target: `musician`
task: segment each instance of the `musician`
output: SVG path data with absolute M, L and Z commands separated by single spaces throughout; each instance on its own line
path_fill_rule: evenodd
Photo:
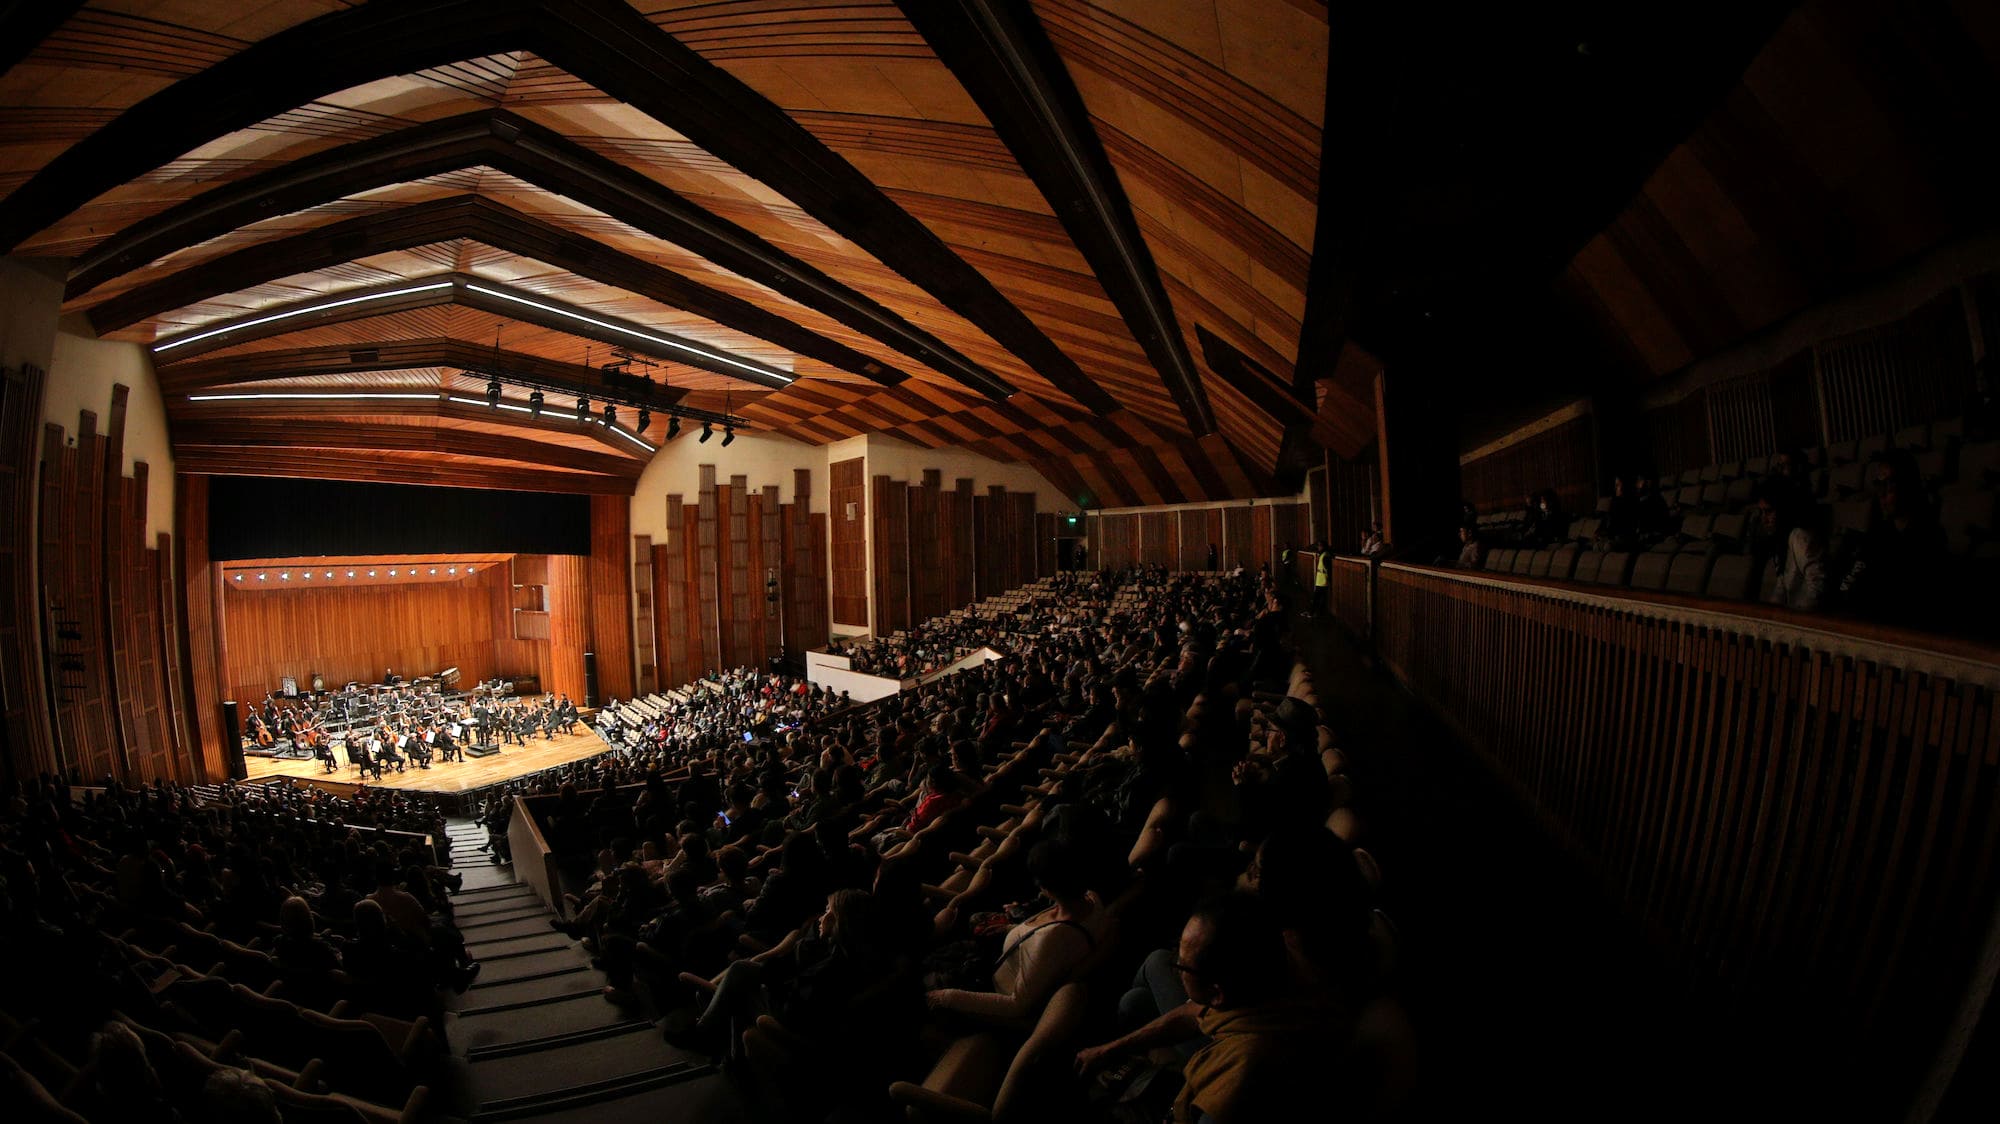
M 402 683 L 401 677 L 395 675 L 392 668 L 385 668 L 383 683 L 392 687 Z
M 350 761 L 362 775 L 371 775 L 377 782 L 382 779 L 381 765 L 371 754 L 369 749 L 370 739 L 366 734 L 358 734 L 349 738 L 347 742 Z
M 323 772 L 328 775 L 337 772 L 337 768 L 330 742 L 323 736 L 317 736 L 313 744 L 315 755 L 323 764 Z
M 433 745 L 442 761 L 462 760 L 462 754 L 453 737 L 453 725 L 444 723 L 436 729 Z
M 262 717 L 254 711 L 248 715 L 244 737 L 251 744 L 267 747 L 273 743 L 273 737 L 269 728 Z
M 566 693 L 561 695 L 558 704 L 559 722 L 566 733 L 573 733 L 576 726 L 581 725 L 577 708 Z
M 396 754 L 391 734 L 387 725 L 383 724 L 370 733 L 368 740 L 368 750 L 377 767 L 377 775 L 379 780 L 381 766 L 393 765 L 399 773 L 403 771 L 403 765 L 400 756 Z
M 410 759 L 416 763 L 421 770 L 429 770 L 432 756 L 431 742 L 434 737 L 435 732 L 427 726 L 422 726 L 409 743 L 408 748 Z

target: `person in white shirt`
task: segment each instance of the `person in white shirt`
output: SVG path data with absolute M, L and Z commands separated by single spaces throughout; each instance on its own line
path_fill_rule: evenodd
M 1001 955 L 993 970 L 991 990 L 940 988 L 927 992 L 927 1004 L 933 1011 L 950 1012 L 986 1026 L 1022 1029 L 1033 1025 L 1054 993 L 1072 978 L 1094 948 L 1109 914 L 1094 891 L 1086 890 L 1081 876 L 1084 865 L 1065 843 L 1047 839 L 1031 850 L 1027 865 L 1038 886 L 1055 904 L 1012 926 L 1004 939 Z
M 1769 603 L 1795 609 L 1810 610 L 1820 608 L 1824 596 L 1826 580 L 1825 548 L 1821 536 L 1804 522 L 1798 491 L 1780 483 L 1771 483 L 1760 489 L 1756 507 L 1764 538 L 1774 551 L 1777 568 L 1776 582 L 1767 598 Z

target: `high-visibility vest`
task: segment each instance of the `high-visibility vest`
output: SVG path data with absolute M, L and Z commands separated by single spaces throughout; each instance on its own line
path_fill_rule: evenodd
M 1330 580 L 1330 570 L 1331 552 L 1323 552 L 1316 558 L 1315 569 L 1315 585 L 1322 587 L 1328 585 Z

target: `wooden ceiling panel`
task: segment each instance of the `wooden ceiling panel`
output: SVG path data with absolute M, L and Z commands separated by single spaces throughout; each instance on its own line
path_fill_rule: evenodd
M 577 245 L 648 264 L 760 310 L 910 381 L 886 387 L 835 356 L 657 299 L 630 277 L 608 277 L 575 260 L 459 229 L 412 245 L 367 250 L 150 310 L 113 336 L 145 342 L 356 289 L 458 272 L 688 339 L 797 376 L 776 392 L 676 364 L 665 371 L 689 407 L 734 410 L 752 423 L 818 441 L 876 431 L 1043 464 L 1065 487 L 1130 497 L 1216 498 L 1274 460 L 1283 423 L 1260 396 L 1225 387 L 1196 365 L 1216 408 L 1199 419 L 1149 341 L 1069 218 L 1060 221 L 1013 132 L 1004 141 L 960 76 L 893 0 L 493 0 L 491 26 L 464 23 L 464 0 L 415 0 L 403 7 L 412 36 L 382 57 L 422 59 L 419 70 L 364 79 L 210 139 L 89 199 L 20 242 L 21 253 L 78 256 L 172 208 L 366 138 L 385 138 L 449 116 L 506 108 L 660 186 L 924 334 L 932 353 L 785 288 L 786 280 L 648 230 L 604 197 L 592 204 L 479 160 L 263 213 L 98 277 L 65 310 L 106 315 L 159 303 L 165 288 L 261 249 L 463 198 L 488 201 Z M 1090 109 L 1086 118 L 1133 206 L 1180 349 L 1205 325 L 1283 380 L 1304 305 L 1324 66 L 1324 11 L 1284 0 L 1225 0 L 1189 6 L 1041 0 L 1019 11 L 1040 22 Z M 269 38 L 331 11 L 355 16 L 322 40 L 331 58 L 368 40 L 354 31 L 386 7 L 342 0 L 218 0 L 149 8 L 141 18 L 90 3 L 0 80 L 0 191 L 8 192 L 144 100 L 254 55 Z M 163 362 L 161 379 L 182 394 L 205 381 L 249 393 L 422 391 L 481 398 L 482 378 L 435 361 L 388 370 L 276 370 L 270 361 L 306 348 L 358 349 L 424 339 L 461 340 L 572 368 L 603 361 L 608 347 L 544 325 L 447 303 L 300 327 Z M 437 448 L 396 450 L 371 471 L 409 476 L 430 467 L 455 479 L 504 466 L 480 446 L 527 453 L 514 472 L 593 477 L 603 438 L 433 411 L 383 415 L 370 437 L 452 434 Z M 197 471 L 221 471 L 231 448 L 253 468 L 292 472 L 328 467 L 328 412 L 304 400 L 265 399 L 239 416 L 269 447 L 227 446 L 210 430 L 188 450 Z M 740 107 L 746 132 L 719 131 L 709 104 L 667 95 L 693 83 Z M 1013 387 L 1005 402 L 970 390 L 956 356 Z M 370 63 L 357 57 L 324 73 L 363 76 Z M 461 39 L 467 57 L 438 63 Z

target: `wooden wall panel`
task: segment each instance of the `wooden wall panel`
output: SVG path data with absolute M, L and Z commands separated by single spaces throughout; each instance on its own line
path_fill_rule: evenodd
M 232 586 L 224 590 L 222 615 L 228 643 L 232 681 L 224 684 L 224 696 L 250 706 L 277 690 L 286 675 L 306 686 L 316 674 L 333 686 L 351 681 L 378 683 L 387 667 L 408 678 L 458 666 L 464 683 L 473 683 L 498 675 L 541 673 L 539 666 L 505 667 L 495 664 L 496 606 L 509 606 L 512 593 L 506 567 L 492 566 L 461 582 L 314 588 L 249 589 Z M 575 620 L 568 627 L 578 633 L 577 660 L 587 622 Z
M 1261 505 L 1250 509 L 1250 553 L 1256 565 L 1260 567 L 1274 564 L 1283 545 L 1275 541 L 1274 508 L 1269 505 Z
M 177 606 L 184 636 L 182 688 L 188 702 L 181 719 L 193 750 L 196 779 L 205 782 L 227 776 L 219 703 L 221 696 L 219 641 L 219 571 L 210 561 L 208 550 L 208 477 L 176 474 L 176 525 L 180 532 L 176 542 L 178 554 Z
M 1482 512 L 1525 508 L 1534 495 L 1546 489 L 1556 490 L 1566 511 L 1591 511 L 1598 493 L 1598 464 L 1594 416 L 1587 413 L 1460 466 L 1461 494 Z M 1359 537 L 1350 526 L 1348 535 L 1331 543 L 1339 550 L 1358 550 Z
M 1253 534 L 1255 527 L 1254 507 L 1246 506 L 1233 507 L 1223 510 L 1222 563 L 1225 568 L 1241 567 L 1254 571 L 1260 564 L 1253 546 Z
M 976 573 L 973 520 L 973 481 L 968 478 L 957 478 L 951 491 L 939 495 L 939 514 L 940 564 L 943 576 L 943 594 L 948 610 L 965 607 L 975 601 Z
M 785 645 L 792 657 L 822 646 L 828 641 L 829 588 L 827 515 L 810 511 L 812 489 L 809 470 L 795 470 L 792 502 L 783 508 L 785 561 L 780 574 L 785 600 Z
M 1906 426 L 1964 413 L 1972 388 L 1972 355 L 1968 321 L 1959 291 L 1952 287 L 1894 323 L 1824 342 L 1814 347 L 1824 408 L 1827 440 L 1841 442 L 1894 431 Z
M 1087 557 L 1087 563 L 1091 568 L 1114 570 L 1126 569 L 1138 564 L 1137 548 L 1138 516 L 1133 514 L 1091 515 L 1092 534 L 1091 553 L 1095 557 Z
M 762 661 L 759 666 L 778 656 L 785 645 L 781 627 L 781 609 L 783 602 L 783 580 L 781 574 L 784 564 L 783 526 L 785 517 L 778 484 L 766 484 L 756 498 L 761 508 L 754 526 L 756 531 L 757 561 L 754 574 L 758 591 L 755 600 L 761 615 L 761 634 L 758 649 Z
M 1139 558 L 1145 564 L 1173 569 L 1179 566 L 1179 553 L 1178 516 L 1170 511 L 1147 511 L 1139 513 L 1140 529 Z
M 830 463 L 830 572 L 832 622 L 836 625 L 869 629 L 868 600 L 867 486 L 864 476 L 864 460 L 858 458 Z
M 45 604 L 44 635 L 50 637 L 54 728 L 60 759 L 90 778 L 125 775 L 124 747 L 111 720 L 111 678 L 102 593 L 104 570 L 103 524 L 105 440 L 96 430 L 96 414 L 82 411 L 74 446 L 69 444 L 62 426 L 46 425 L 43 439 L 41 519 L 41 579 Z
M 547 603 L 549 608 L 550 640 L 543 649 L 545 656 L 539 675 L 541 690 L 552 693 L 566 693 L 580 704 L 587 696 L 583 656 L 590 633 L 590 606 L 589 558 L 575 555 L 548 555 Z
M 1675 941 L 1685 971 L 1866 1049 L 1915 1047 L 1924 1054 L 1965 984 L 1965 971 L 1991 916 L 2000 865 L 1990 861 L 2000 837 L 1992 796 L 2000 789 L 1999 654 L 1986 648 L 1811 618 L 1684 601 L 1595 595 L 1544 585 L 1390 564 L 1379 569 L 1372 628 L 1382 661 L 1526 795 L 1547 825 L 1587 860 L 1646 927 Z
M 591 552 L 588 569 L 590 596 L 589 649 L 595 653 L 599 686 L 599 705 L 608 697 L 631 698 L 636 688 L 632 635 L 633 613 L 631 590 L 632 545 L 629 497 L 595 496 L 591 498 Z
M 944 572 L 944 546 L 940 532 L 939 508 L 942 496 L 941 471 L 924 470 L 920 484 L 909 488 L 908 555 L 909 610 L 912 620 L 922 621 L 942 615 L 953 607 L 946 599 L 946 576 Z
M 649 694 L 659 690 L 659 645 L 655 629 L 654 550 L 650 536 L 634 535 L 632 541 L 632 608 L 635 637 L 634 659 L 638 681 L 638 694 Z
M 671 689 L 687 682 L 693 676 L 697 661 L 692 657 L 690 635 L 692 619 L 688 611 L 689 595 L 689 545 L 692 541 L 687 529 L 688 512 L 681 495 L 671 494 L 665 498 L 668 532 L 665 544 L 656 547 L 656 629 L 664 647 L 661 658 L 662 688 Z
M 1056 513 L 1039 513 L 1034 516 L 1035 534 L 1035 578 L 1056 574 L 1059 568 L 1058 537 L 1070 534 Z
M 4 721 L 6 753 L 1 763 L 10 778 L 28 777 L 55 770 L 57 760 L 46 700 L 43 653 L 41 597 L 35 574 L 37 531 L 35 509 L 39 488 L 39 451 L 44 373 L 36 367 L 0 368 L 0 721 Z
M 873 558 L 875 619 L 873 629 L 877 635 L 887 636 L 910 627 L 910 563 L 909 486 L 878 474 L 872 479 L 870 494 L 871 550 Z
M 1295 553 L 1310 546 L 1304 505 L 1291 503 L 1270 504 L 1267 509 L 1271 522 L 1271 558 L 1275 561 L 1288 545 Z
M 726 575 L 723 555 L 726 530 L 722 523 L 721 496 L 718 492 L 715 465 L 701 465 L 699 469 L 695 569 L 694 579 L 697 583 L 697 633 L 701 640 L 699 667 L 702 671 L 725 669 L 720 615 Z

